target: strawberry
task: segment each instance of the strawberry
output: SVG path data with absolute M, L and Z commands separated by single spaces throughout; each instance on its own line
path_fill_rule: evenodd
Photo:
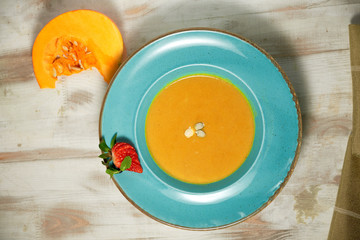
M 99 147 L 103 153 L 98 157 L 103 158 L 102 164 L 106 166 L 106 172 L 112 177 L 115 173 L 120 173 L 125 170 L 141 173 L 143 172 L 137 153 L 134 147 L 127 143 L 123 142 L 116 143 L 116 133 L 111 141 L 110 147 L 106 144 L 104 139 L 101 140 Z
M 120 169 L 122 161 L 128 156 L 131 158 L 131 166 L 127 169 L 125 170 L 141 173 L 143 171 L 138 158 L 138 155 L 134 147 L 127 143 L 121 142 L 120 143 L 116 143 L 111 150 L 112 154 L 112 159 L 115 166 Z

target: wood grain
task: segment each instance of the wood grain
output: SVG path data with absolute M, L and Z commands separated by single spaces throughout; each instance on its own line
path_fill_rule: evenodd
M 17 1 L 3 0 L 0 6 L 0 123 L 0 239 L 326 239 L 332 215 L 347 141 L 352 125 L 352 101 L 348 33 L 348 24 L 360 11 L 359 0 L 320 0 L 268 1 L 264 0 L 248 1 L 237 0 L 157 1 L 134 0 L 130 1 L 47 1 L 35 0 Z M 292 83 L 299 98 L 303 118 L 304 130 L 301 154 L 294 172 L 288 183 L 275 200 L 261 212 L 244 222 L 228 228 L 214 231 L 186 231 L 164 225 L 142 214 L 125 199 L 105 173 L 97 154 L 99 112 L 107 86 L 97 71 L 59 80 L 56 89 L 39 89 L 32 70 L 31 48 L 37 34 L 48 21 L 63 12 L 81 8 L 89 8 L 105 13 L 119 26 L 129 55 L 151 39 L 172 30 L 191 27 L 209 27 L 222 29 L 239 34 L 253 41 L 270 53 L 282 67 Z

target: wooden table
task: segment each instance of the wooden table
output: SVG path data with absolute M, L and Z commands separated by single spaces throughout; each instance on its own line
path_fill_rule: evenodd
M 153 1 L 138 0 L 126 1 L 45 1 L 31 0 L 21 1 L 1 0 L 0 5 L 0 214 L 0 239 L 326 239 L 333 212 L 347 140 L 351 130 L 352 116 L 352 97 L 348 34 L 348 25 L 360 11 L 359 0 L 335 1 L 297 0 L 291 1 L 243 0 Z M 289 77 L 299 98 L 303 119 L 303 142 L 300 157 L 290 181 L 271 204 L 258 214 L 244 222 L 228 228 L 212 231 L 187 231 L 166 226 L 144 215 L 127 201 L 105 173 L 99 159 L 98 140 L 99 111 L 107 85 L 95 74 L 86 73 L 60 81 L 55 89 L 40 89 L 35 79 L 32 66 L 31 51 L 34 40 L 40 30 L 49 20 L 63 12 L 81 8 L 93 9 L 104 13 L 114 20 L 122 32 L 128 55 L 153 38 L 172 30 L 191 27 L 212 27 L 240 34 L 261 46 L 277 60 Z

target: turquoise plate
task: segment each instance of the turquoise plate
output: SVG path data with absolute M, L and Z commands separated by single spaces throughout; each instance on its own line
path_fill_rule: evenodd
M 168 225 L 189 229 L 213 229 L 228 226 L 242 221 L 252 216 L 269 204 L 284 186 L 292 172 L 298 157 L 301 139 L 301 119 L 299 105 L 294 91 L 288 79 L 280 67 L 269 54 L 251 42 L 237 35 L 213 29 L 188 29 L 171 33 L 151 41 L 134 54 L 123 64 L 110 84 L 103 103 L 100 119 L 100 136 L 109 142 L 116 132 L 120 141 L 126 141 L 134 145 L 137 150 L 144 172 L 140 174 L 126 171 L 112 178 L 124 196 L 138 209 L 152 218 Z M 254 112 L 256 126 L 254 143 L 251 152 L 243 165 L 232 175 L 218 182 L 205 185 L 188 184 L 174 179 L 161 170 L 155 163 L 148 150 L 145 138 L 145 120 L 148 109 L 154 97 L 168 83 L 183 76 L 202 73 L 214 75 L 230 81 L 246 95 Z

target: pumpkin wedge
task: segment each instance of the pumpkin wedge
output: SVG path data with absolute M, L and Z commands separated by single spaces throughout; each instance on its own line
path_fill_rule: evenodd
M 123 40 L 120 31 L 111 19 L 104 15 L 98 12 L 90 10 L 76 10 L 61 14 L 49 22 L 39 33 L 34 43 L 32 51 L 32 57 L 34 72 L 40 88 L 55 88 L 55 83 L 59 75 L 69 75 L 83 71 L 94 67 L 98 69 L 105 81 L 109 83 L 113 76 L 119 66 L 124 51 L 123 44 Z

